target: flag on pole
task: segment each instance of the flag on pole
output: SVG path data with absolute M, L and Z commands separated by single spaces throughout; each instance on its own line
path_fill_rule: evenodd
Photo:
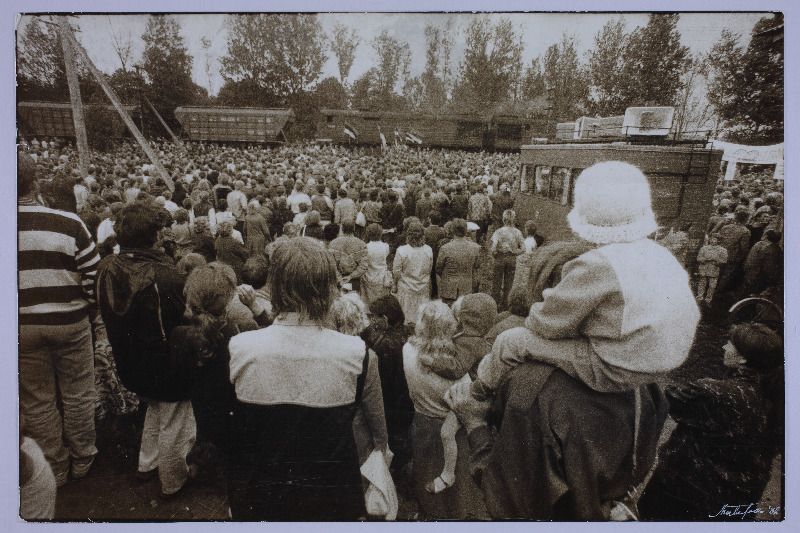
M 350 126 L 348 122 L 345 122 L 344 127 L 344 133 L 349 136 L 353 140 L 355 140 L 358 134 L 357 130 L 351 126 Z
M 382 148 L 385 149 L 387 148 L 387 144 L 385 136 L 381 131 L 380 128 L 380 126 L 378 126 L 378 130 L 382 145 Z
M 423 141 L 422 140 L 417 133 L 413 130 L 412 131 L 406 134 L 406 141 L 415 143 L 416 144 L 421 145 Z

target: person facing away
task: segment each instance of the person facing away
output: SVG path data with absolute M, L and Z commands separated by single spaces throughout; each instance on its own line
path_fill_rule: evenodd
M 443 352 L 425 361 L 428 367 L 438 375 L 446 379 L 458 380 L 467 375 L 473 378 L 480 360 L 491 347 L 484 338 L 497 318 L 497 304 L 488 294 L 478 293 L 460 297 L 453 305 L 453 313 L 460 330 L 453 336 L 454 354 Z M 428 492 L 439 493 L 454 485 L 457 459 L 456 433 L 461 426 L 455 413 L 449 412 L 441 429 L 441 435 L 444 452 L 444 465 L 441 474 L 425 486 Z
M 122 210 L 117 225 L 120 253 L 105 257 L 99 264 L 97 282 L 98 303 L 116 361 L 119 375 L 126 388 L 148 400 L 139 457 L 138 470 L 142 476 L 157 474 L 161 483 L 161 497 L 168 499 L 177 495 L 189 480 L 192 474 L 185 458 L 194 444 L 196 428 L 190 400 L 191 382 L 188 376 L 180 372 L 170 356 L 169 337 L 173 329 L 180 325 L 185 309 L 183 293 L 185 278 L 166 254 L 154 248 L 162 229 L 157 210 L 146 203 L 133 203 Z
M 721 265 L 727 264 L 728 254 L 727 249 L 719 244 L 719 240 L 717 234 L 712 234 L 709 238 L 709 242 L 700 249 L 697 256 L 698 268 L 698 281 L 696 299 L 698 303 L 705 302 L 706 305 L 710 306 L 712 302 L 717 285 Z
M 58 486 L 66 484 L 70 471 L 74 480 L 86 476 L 97 452 L 95 426 L 95 381 L 91 323 L 97 314 L 95 300 L 95 278 L 99 255 L 88 229 L 77 215 L 43 206 L 38 191 L 36 163 L 27 154 L 19 153 L 18 158 L 18 221 L 19 343 L 19 408 L 25 423 L 22 434 L 35 440 L 49 463 Z M 59 400 L 66 407 L 62 417 L 57 407 Z
M 583 171 L 576 182 L 574 207 L 567 218 L 571 228 L 581 238 L 597 246 L 564 265 L 560 282 L 552 289 L 543 291 L 543 301 L 533 304 L 525 326 L 502 333 L 478 368 L 478 378 L 470 388 L 478 400 L 489 397 L 510 369 L 527 359 L 554 365 L 599 392 L 623 392 L 651 383 L 682 364 L 687 358 L 699 319 L 699 312 L 690 287 L 687 273 L 668 250 L 647 238 L 657 227 L 651 204 L 649 185 L 643 173 L 633 165 L 611 161 L 597 164 Z
M 458 218 L 452 221 L 451 229 L 453 240 L 441 246 L 436 262 L 436 271 L 440 278 L 438 282 L 438 296 L 447 303 L 451 303 L 457 298 L 474 292 L 477 287 L 477 277 L 480 266 L 480 245 L 467 238 L 467 224 L 464 219 Z

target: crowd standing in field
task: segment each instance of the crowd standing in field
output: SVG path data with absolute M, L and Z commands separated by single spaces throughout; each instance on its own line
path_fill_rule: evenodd
M 271 148 L 152 142 L 175 187 L 170 189 L 137 148 L 125 143 L 108 153 L 92 153 L 87 176 L 79 175 L 75 150 L 56 141 L 19 143 L 18 193 L 22 517 L 53 519 L 55 487 L 89 475 L 96 449 L 95 420 L 146 407 L 137 477 L 159 477 L 162 499 L 179 498 L 183 488 L 203 476 L 203 466 L 186 462 L 195 443 L 210 443 L 220 453 L 233 520 L 349 520 L 397 517 L 397 485 L 418 501 L 419 519 L 526 519 L 600 520 L 640 518 L 636 505 L 643 491 L 642 518 L 705 519 L 732 497 L 759 502 L 773 457 L 782 452 L 782 332 L 761 328 L 734 328 L 724 359 L 732 374 L 663 390 L 657 382 L 686 360 L 700 315 L 756 294 L 783 306 L 783 183 L 755 175 L 719 185 L 694 272 L 687 272 L 690 227 L 671 228 L 659 239 L 644 175 L 627 164 L 600 164 L 577 180 L 575 207 L 567 220 L 577 240 L 548 243 L 531 220 L 520 227 L 511 191 L 519 173 L 519 155 L 427 149 L 376 152 L 345 146 L 298 144 Z M 762 454 L 748 459 L 743 452 L 707 457 L 701 444 L 711 435 L 732 451 L 761 446 Z M 676 478 L 691 472 L 692 484 L 719 489 L 701 500 Z M 637 202 L 621 202 L 612 184 L 623 178 L 636 192 Z M 655 457 L 667 414 L 679 425 Z M 746 432 L 733 419 L 746 409 L 758 431 Z M 492 279 L 482 293 L 480 270 L 489 261 Z M 697 421 L 712 405 L 716 417 Z

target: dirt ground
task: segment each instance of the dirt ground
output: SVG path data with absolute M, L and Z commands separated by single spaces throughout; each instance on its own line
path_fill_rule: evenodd
M 159 485 L 157 478 L 142 482 L 135 477 L 139 442 L 144 417 L 142 412 L 124 417 L 109 418 L 98 425 L 98 455 L 89 476 L 83 480 L 70 482 L 57 491 L 56 521 L 108 521 L 229 521 L 225 484 L 220 470 L 216 467 L 206 482 L 190 484 L 178 498 L 167 502 L 158 499 Z M 721 346 L 725 342 L 727 301 L 705 311 L 688 361 L 671 376 L 670 382 L 677 383 L 705 376 L 718 376 L 723 371 Z M 405 472 L 398 476 L 398 492 L 400 503 L 399 520 L 416 520 L 417 508 L 408 480 L 408 476 Z M 782 488 L 780 459 L 773 470 L 773 479 L 765 495 L 780 506 Z M 481 290 L 488 293 L 491 288 L 491 261 L 483 261 Z M 201 457 L 208 452 L 202 449 L 192 453 Z

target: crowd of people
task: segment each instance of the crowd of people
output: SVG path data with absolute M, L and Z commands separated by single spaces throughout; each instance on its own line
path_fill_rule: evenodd
M 783 305 L 783 196 L 780 182 L 755 177 L 719 185 L 694 272 L 687 272 L 688 227 L 658 237 L 646 177 L 630 164 L 608 162 L 586 169 L 576 182 L 575 205 L 567 220 L 576 240 L 547 243 L 532 220 L 520 225 L 511 192 L 519 173 L 519 155 L 445 150 L 368 150 L 334 145 L 298 144 L 270 148 L 153 141 L 168 180 L 132 145 L 123 143 L 107 154 L 92 152 L 86 176 L 77 171 L 77 153 L 67 144 L 21 141 L 18 156 L 21 458 L 24 519 L 53 519 L 48 492 L 89 474 L 96 454 L 95 420 L 146 408 L 136 477 L 159 477 L 162 499 L 173 499 L 204 473 L 186 458 L 198 442 L 211 443 L 223 465 L 232 520 L 351 520 L 396 517 L 403 475 L 410 475 L 408 494 L 418 502 L 420 519 L 639 519 L 664 519 L 703 519 L 734 496 L 759 501 L 774 456 L 782 452 L 782 333 L 753 324 L 733 328 L 723 361 L 731 375 L 665 389 L 660 384 L 687 360 L 700 316 L 721 299 L 760 295 Z M 712 437 L 717 446 L 763 450 L 759 456 L 706 452 Z M 668 415 L 679 424 L 660 452 L 657 447 Z M 756 433 L 734 420 L 745 409 Z M 716 487 L 700 496 L 683 485 Z

